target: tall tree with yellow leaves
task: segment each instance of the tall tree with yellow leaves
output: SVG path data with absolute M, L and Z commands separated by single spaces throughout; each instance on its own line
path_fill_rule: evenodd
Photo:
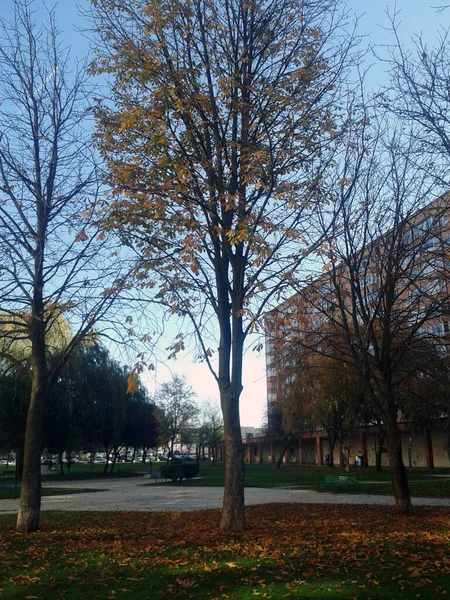
M 309 217 L 323 199 L 321 184 L 324 170 L 335 154 L 345 118 L 339 111 L 345 105 L 343 84 L 354 53 L 355 36 L 346 30 L 346 18 L 341 14 L 338 0 L 217 1 L 191 0 L 93 0 L 92 16 L 99 39 L 95 71 L 110 74 L 111 99 L 97 104 L 98 143 L 107 167 L 111 196 L 107 225 L 119 231 L 124 243 L 139 254 L 143 289 L 155 286 L 157 299 L 173 313 L 190 322 L 198 341 L 200 358 L 206 361 L 218 384 L 224 420 L 225 488 L 221 527 L 224 531 L 244 529 L 244 470 L 239 415 L 245 337 L 254 330 L 261 314 L 286 286 L 311 249 L 321 242 L 310 235 Z M 181 336 L 173 343 L 172 354 L 183 348 Z M 218 361 L 209 345 L 218 339 Z

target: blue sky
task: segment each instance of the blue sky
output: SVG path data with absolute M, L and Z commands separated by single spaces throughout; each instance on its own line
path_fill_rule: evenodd
M 432 46 L 439 27 L 448 28 L 450 21 L 450 9 L 439 13 L 436 8 L 445 4 L 444 0 L 400 0 L 396 2 L 384 0 L 347 0 L 346 4 L 349 10 L 360 17 L 359 32 L 366 36 L 364 43 L 371 43 L 380 55 L 386 55 L 386 46 L 392 42 L 392 36 L 386 29 L 389 24 L 386 9 L 392 14 L 395 10 L 399 11 L 398 20 L 400 24 L 399 32 L 404 45 L 408 47 L 411 37 L 415 34 L 422 34 L 424 39 Z M 264 356 L 256 356 L 254 352 L 248 351 L 244 363 L 244 389 L 241 400 L 241 421 L 243 425 L 259 426 L 266 401 L 265 374 L 265 363 Z M 63 34 L 63 42 L 71 46 L 74 57 L 84 58 L 89 50 L 89 41 L 80 30 L 87 29 L 89 25 L 81 15 L 81 9 L 89 8 L 90 0 L 61 0 L 56 6 L 59 27 Z M 158 384 L 170 377 L 172 371 L 186 374 L 190 383 L 198 394 L 199 399 L 211 398 L 215 400 L 218 396 L 216 383 L 204 364 L 192 364 L 190 356 L 169 364 L 158 363 L 157 376 Z M 387 82 L 386 67 L 381 64 L 374 64 L 366 81 L 373 90 Z M 39 15 L 44 14 L 44 6 L 54 6 L 52 1 L 35 0 L 34 5 Z M 2 16 L 10 14 L 13 4 L 12 0 L 0 0 Z M 377 63 L 374 55 L 368 55 L 368 63 Z M 156 384 L 153 379 L 149 384 L 152 392 Z

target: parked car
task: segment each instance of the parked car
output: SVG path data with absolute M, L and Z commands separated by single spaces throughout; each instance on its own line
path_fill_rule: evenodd
M 196 461 L 196 457 L 192 455 L 182 455 L 182 460 L 185 461 Z

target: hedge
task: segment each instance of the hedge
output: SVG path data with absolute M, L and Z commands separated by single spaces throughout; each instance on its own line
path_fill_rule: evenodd
M 199 470 L 199 463 L 191 463 L 171 462 L 161 466 L 160 470 L 161 478 L 166 479 L 170 479 L 173 481 L 180 481 L 183 479 L 190 479 L 194 477 L 198 474 Z

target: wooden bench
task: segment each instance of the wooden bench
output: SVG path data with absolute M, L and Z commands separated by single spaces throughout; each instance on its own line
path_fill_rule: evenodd
M 324 485 L 326 490 L 332 492 L 344 492 L 351 493 L 356 491 L 357 480 L 357 476 L 351 476 L 343 475 L 335 476 L 329 475 L 324 477 Z

